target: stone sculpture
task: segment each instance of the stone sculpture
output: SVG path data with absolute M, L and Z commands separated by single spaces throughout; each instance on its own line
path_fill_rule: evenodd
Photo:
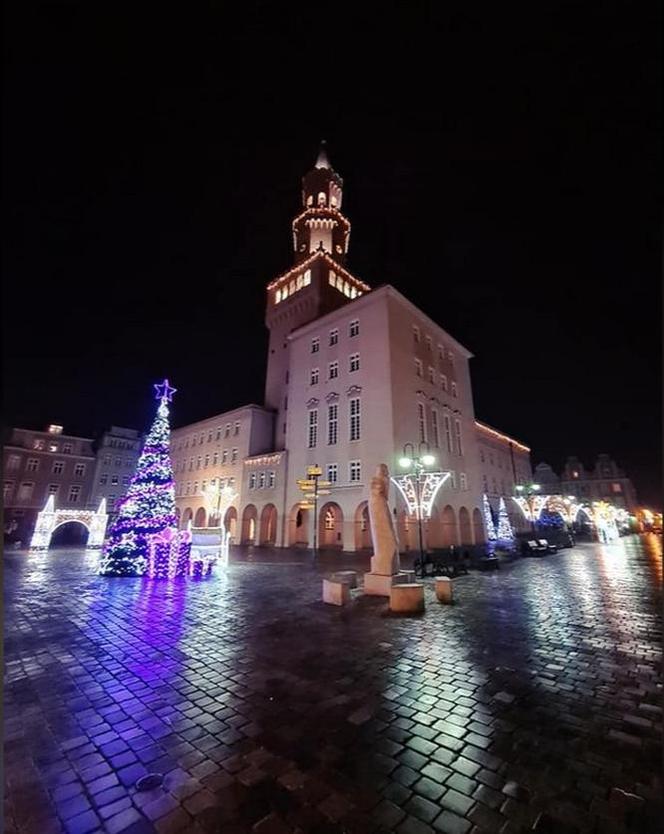
M 388 503 L 389 484 L 390 482 L 388 468 L 384 463 L 377 467 L 376 472 L 371 481 L 368 505 L 371 532 L 374 554 L 371 560 L 371 571 L 365 574 L 364 589 L 365 594 L 389 596 L 392 585 L 405 580 L 405 576 L 400 575 L 400 567 L 398 542 L 390 509 Z
M 399 560 L 398 543 L 388 502 L 389 486 L 390 481 L 388 469 L 385 464 L 380 464 L 371 480 L 370 493 L 368 504 L 371 534 L 374 552 L 371 562 L 371 573 L 383 575 L 393 575 L 399 573 Z

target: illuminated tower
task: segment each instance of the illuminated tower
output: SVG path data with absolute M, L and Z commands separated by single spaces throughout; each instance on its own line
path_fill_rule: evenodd
M 370 290 L 368 286 L 350 274 L 344 267 L 350 235 L 350 222 L 341 212 L 343 181 L 330 165 L 323 141 L 314 166 L 302 179 L 302 211 L 292 222 L 294 265 L 267 286 L 266 325 L 270 331 L 265 394 L 265 406 L 278 412 L 275 427 L 275 449 L 284 449 L 289 359 L 288 335 L 295 329 L 328 313 Z

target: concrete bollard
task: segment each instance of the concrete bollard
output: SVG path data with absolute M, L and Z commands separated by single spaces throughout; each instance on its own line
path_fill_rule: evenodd
M 323 602 L 329 604 L 341 606 L 348 604 L 351 598 L 350 593 L 350 585 L 346 582 L 341 582 L 330 579 L 323 579 Z
M 452 604 L 453 602 L 453 585 L 452 580 L 448 577 L 435 577 L 435 592 L 438 599 L 441 603 Z
M 393 586 L 390 593 L 390 602 L 389 606 L 391 611 L 401 613 L 419 613 L 424 611 L 424 585 L 417 583 L 406 583 Z
M 334 581 L 343 582 L 353 589 L 357 587 L 357 571 L 348 570 L 335 572 L 331 578 Z

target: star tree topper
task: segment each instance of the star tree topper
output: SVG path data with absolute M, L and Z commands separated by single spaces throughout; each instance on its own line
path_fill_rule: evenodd
M 155 398 L 163 402 L 171 402 L 174 393 L 176 393 L 177 389 L 170 387 L 168 379 L 165 379 L 162 384 L 154 384 L 157 393 Z

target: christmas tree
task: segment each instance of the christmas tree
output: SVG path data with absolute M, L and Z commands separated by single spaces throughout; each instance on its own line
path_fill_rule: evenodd
M 492 542 L 496 540 L 496 532 L 491 509 L 489 501 L 485 493 L 483 496 L 483 503 L 484 519 L 487 535 L 487 541 Z
M 177 389 L 169 388 L 168 379 L 162 385 L 155 385 L 159 405 L 156 416 L 140 455 L 135 472 L 125 496 L 118 503 L 118 514 L 111 528 L 102 551 L 100 573 L 105 575 L 128 576 L 142 575 L 146 572 L 148 561 L 148 536 L 176 527 L 174 482 L 169 452 L 170 434 L 168 403 Z
M 500 542 L 514 542 L 514 535 L 513 531 L 506 508 L 505 502 L 503 496 L 500 499 L 499 507 L 498 524 L 497 537 Z

